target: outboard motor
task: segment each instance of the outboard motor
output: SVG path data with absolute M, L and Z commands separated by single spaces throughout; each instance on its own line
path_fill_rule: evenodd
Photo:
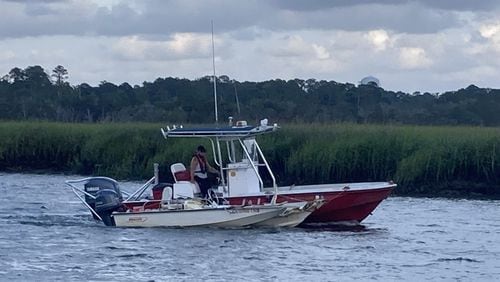
M 115 224 L 114 219 L 110 216 L 114 211 L 119 210 L 122 205 L 123 198 L 118 184 L 115 180 L 105 177 L 92 177 L 84 186 L 84 191 L 96 197 L 95 199 L 86 195 L 85 200 L 90 207 L 92 207 L 101 218 L 106 226 L 114 226 Z M 93 213 L 94 219 L 99 219 L 94 215 Z

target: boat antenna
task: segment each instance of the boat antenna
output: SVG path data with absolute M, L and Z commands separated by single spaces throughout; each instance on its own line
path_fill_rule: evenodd
M 239 102 L 237 89 L 236 86 L 236 82 L 237 81 L 233 80 L 233 85 L 235 93 L 236 102 L 238 115 L 239 116 L 241 115 L 240 106 Z
M 213 72 L 213 79 L 214 95 L 215 115 L 215 121 L 217 125 L 218 123 L 218 116 L 217 97 L 216 80 L 215 61 L 215 57 L 214 38 L 214 30 L 213 19 L 211 22 L 211 26 L 212 44 L 212 52 Z

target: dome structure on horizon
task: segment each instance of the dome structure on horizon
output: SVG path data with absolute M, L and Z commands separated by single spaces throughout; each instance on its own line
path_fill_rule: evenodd
M 360 80 L 359 85 L 370 85 L 380 87 L 380 80 L 373 76 L 367 76 Z

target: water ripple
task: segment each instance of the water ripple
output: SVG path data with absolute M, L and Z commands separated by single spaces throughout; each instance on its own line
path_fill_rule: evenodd
M 456 257 L 458 258 L 441 258 L 436 261 L 441 262 L 453 262 L 457 261 L 458 262 L 470 262 L 481 263 L 481 261 L 473 259 L 461 257 Z
M 0 231 L 0 281 L 169 281 L 353 281 L 357 280 L 402 281 L 439 281 L 444 280 L 493 281 L 500 276 L 500 247 L 497 236 L 500 232 L 500 202 L 414 198 L 389 198 L 360 226 L 323 226 L 319 228 L 227 230 L 197 228 L 191 229 L 158 228 L 146 229 L 123 229 L 106 227 L 94 221 L 85 209 L 64 186 L 64 180 L 79 176 L 2 174 L 0 184 Z M 131 190 L 138 183 L 124 183 L 125 189 Z

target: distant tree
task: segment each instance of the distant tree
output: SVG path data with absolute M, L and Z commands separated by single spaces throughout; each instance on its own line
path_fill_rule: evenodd
M 285 81 L 280 79 L 257 82 L 239 82 L 221 74 L 217 79 L 218 111 L 220 121 L 231 116 L 254 123 L 265 117 L 277 122 L 342 122 L 418 124 L 427 125 L 462 124 L 492 126 L 500 126 L 500 117 L 497 113 L 500 106 L 500 89 L 481 88 L 471 85 L 466 88 L 439 94 L 418 92 L 410 93 L 387 91 L 378 87 L 311 79 L 297 79 Z M 73 87 L 67 82 L 68 72 L 63 66 L 59 65 L 48 75 L 41 66 L 30 66 L 24 69 L 14 68 L 7 74 L 0 78 L 0 119 L 25 120 L 36 119 L 77 122 L 124 121 L 167 121 L 201 123 L 209 123 L 213 121 L 213 76 L 207 76 L 193 80 L 168 77 L 132 86 L 126 82 L 118 85 L 105 81 L 94 87 L 85 83 Z
M 222 75 L 218 77 L 219 81 L 222 83 L 229 83 L 230 81 L 230 80 L 229 76 L 226 75 Z
M 30 66 L 25 69 L 24 72 L 26 79 L 31 84 L 38 86 L 46 86 L 51 84 L 49 76 L 41 66 L 36 65 L 34 66 Z
M 17 67 L 16 67 L 12 69 L 11 70 L 8 74 L 8 76 L 9 82 L 14 83 L 20 81 L 22 81 L 26 79 L 26 75 L 25 71 Z
M 63 66 L 59 65 L 57 66 L 56 66 L 52 72 L 52 75 L 51 75 L 55 80 L 56 85 L 60 86 L 64 84 L 65 81 L 68 77 L 68 71 Z

